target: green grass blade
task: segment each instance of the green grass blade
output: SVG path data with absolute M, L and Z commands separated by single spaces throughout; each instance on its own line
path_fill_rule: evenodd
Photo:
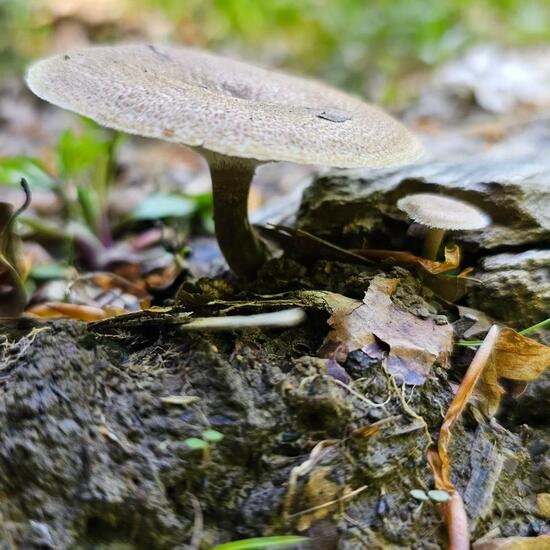
M 302 543 L 308 540 L 307 537 L 297 536 L 273 536 L 271 537 L 263 537 L 244 539 L 219 545 L 213 548 L 213 550 L 258 550 L 274 548 L 281 548 Z

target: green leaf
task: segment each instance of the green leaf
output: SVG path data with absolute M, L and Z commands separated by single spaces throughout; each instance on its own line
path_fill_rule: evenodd
M 45 281 L 59 279 L 65 279 L 67 274 L 67 267 L 64 265 L 56 263 L 50 263 L 48 264 L 44 264 L 33 267 L 29 275 L 33 279 L 37 281 Z
M 94 168 L 105 164 L 109 154 L 111 139 L 107 139 L 100 133 L 98 128 L 88 128 L 85 133 L 77 135 L 73 131 L 68 130 L 63 133 L 58 143 L 57 147 L 58 169 L 62 178 L 68 178 L 73 177 L 84 170 Z
M 244 539 L 222 544 L 214 547 L 212 550 L 258 550 L 274 548 L 280 548 L 300 544 L 306 542 L 309 538 L 300 536 L 272 536 L 270 537 L 263 537 Z
M 412 489 L 409 494 L 414 498 L 417 500 L 421 501 L 425 501 L 429 500 L 429 498 L 425 491 L 417 489 Z
M 192 199 L 196 205 L 196 208 L 201 218 L 202 225 L 207 232 L 213 234 L 215 231 L 213 219 L 213 195 L 210 191 L 209 193 L 196 194 L 192 195 Z
M 434 501 L 437 502 L 446 502 L 450 500 L 450 496 L 446 491 L 440 490 L 430 490 L 428 493 L 429 498 Z
M 193 437 L 185 440 L 184 442 L 190 449 L 195 450 L 203 450 L 209 447 L 207 442 L 203 440 L 198 438 Z
M 179 218 L 188 216 L 195 212 L 196 207 L 193 201 L 181 196 L 160 193 L 149 196 L 136 207 L 130 216 L 134 220 L 152 220 L 172 217 Z
M 27 157 L 9 157 L 4 159 L 0 159 L 0 185 L 6 185 L 19 186 L 20 179 L 25 178 L 28 182 L 31 188 L 40 189 L 51 189 L 55 187 L 55 181 L 43 168 L 37 160 Z
M 98 197 L 93 188 L 88 187 L 84 185 L 79 185 L 77 188 L 77 197 L 82 213 L 83 218 L 88 227 L 94 234 L 98 234 L 99 230 L 101 211 Z
M 218 442 L 224 439 L 224 434 L 216 430 L 212 429 L 208 429 L 204 431 L 203 431 L 201 435 L 206 441 L 211 442 Z

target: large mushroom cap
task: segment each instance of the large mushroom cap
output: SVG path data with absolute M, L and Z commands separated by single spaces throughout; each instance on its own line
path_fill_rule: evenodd
M 422 153 L 419 143 L 401 124 L 383 112 L 351 96 L 315 81 L 287 75 L 189 48 L 135 44 L 113 46 L 90 47 L 67 54 L 50 57 L 31 66 L 27 75 L 28 85 L 36 95 L 56 105 L 89 117 L 103 125 L 129 133 L 197 146 L 226 155 L 268 161 L 287 161 L 347 168 L 397 165 L 415 160 Z
M 490 217 L 479 209 L 461 200 L 430 193 L 419 193 L 403 197 L 397 203 L 398 208 L 406 213 L 416 222 L 432 228 L 448 230 L 471 230 L 482 229 L 491 223 Z

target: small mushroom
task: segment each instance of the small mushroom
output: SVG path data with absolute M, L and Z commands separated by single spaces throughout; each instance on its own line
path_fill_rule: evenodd
M 175 142 L 195 148 L 207 158 L 212 176 L 216 233 L 220 247 L 230 267 L 239 275 L 251 276 L 268 257 L 265 246 L 256 235 L 248 220 L 247 201 L 250 184 L 256 167 L 260 162 L 283 161 L 343 168 L 382 167 L 409 163 L 421 154 L 420 144 L 400 123 L 375 107 L 321 83 L 276 72 L 190 48 L 141 44 L 90 47 L 41 60 L 30 66 L 27 75 L 28 86 L 39 97 L 61 107 L 86 116 L 105 126 L 133 134 Z
M 488 226 L 491 222 L 490 217 L 479 209 L 461 200 L 432 193 L 420 193 L 408 195 L 402 198 L 397 202 L 397 207 L 404 212 L 418 224 L 425 227 L 425 235 L 423 255 L 426 259 L 435 260 L 445 234 L 449 230 L 477 230 Z

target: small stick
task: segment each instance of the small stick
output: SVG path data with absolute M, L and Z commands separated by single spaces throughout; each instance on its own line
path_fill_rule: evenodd
M 228 331 L 252 328 L 281 328 L 292 327 L 298 325 L 304 321 L 306 317 L 305 311 L 301 308 L 293 308 L 274 312 L 248 315 L 239 315 L 220 317 L 210 317 L 196 318 L 185 324 L 179 328 L 183 331 Z
M 288 518 L 293 518 L 319 510 L 328 507 L 332 506 L 350 499 L 359 494 L 368 488 L 368 486 L 364 485 L 343 496 L 336 499 L 331 500 L 324 503 L 290 515 L 289 514 Z

